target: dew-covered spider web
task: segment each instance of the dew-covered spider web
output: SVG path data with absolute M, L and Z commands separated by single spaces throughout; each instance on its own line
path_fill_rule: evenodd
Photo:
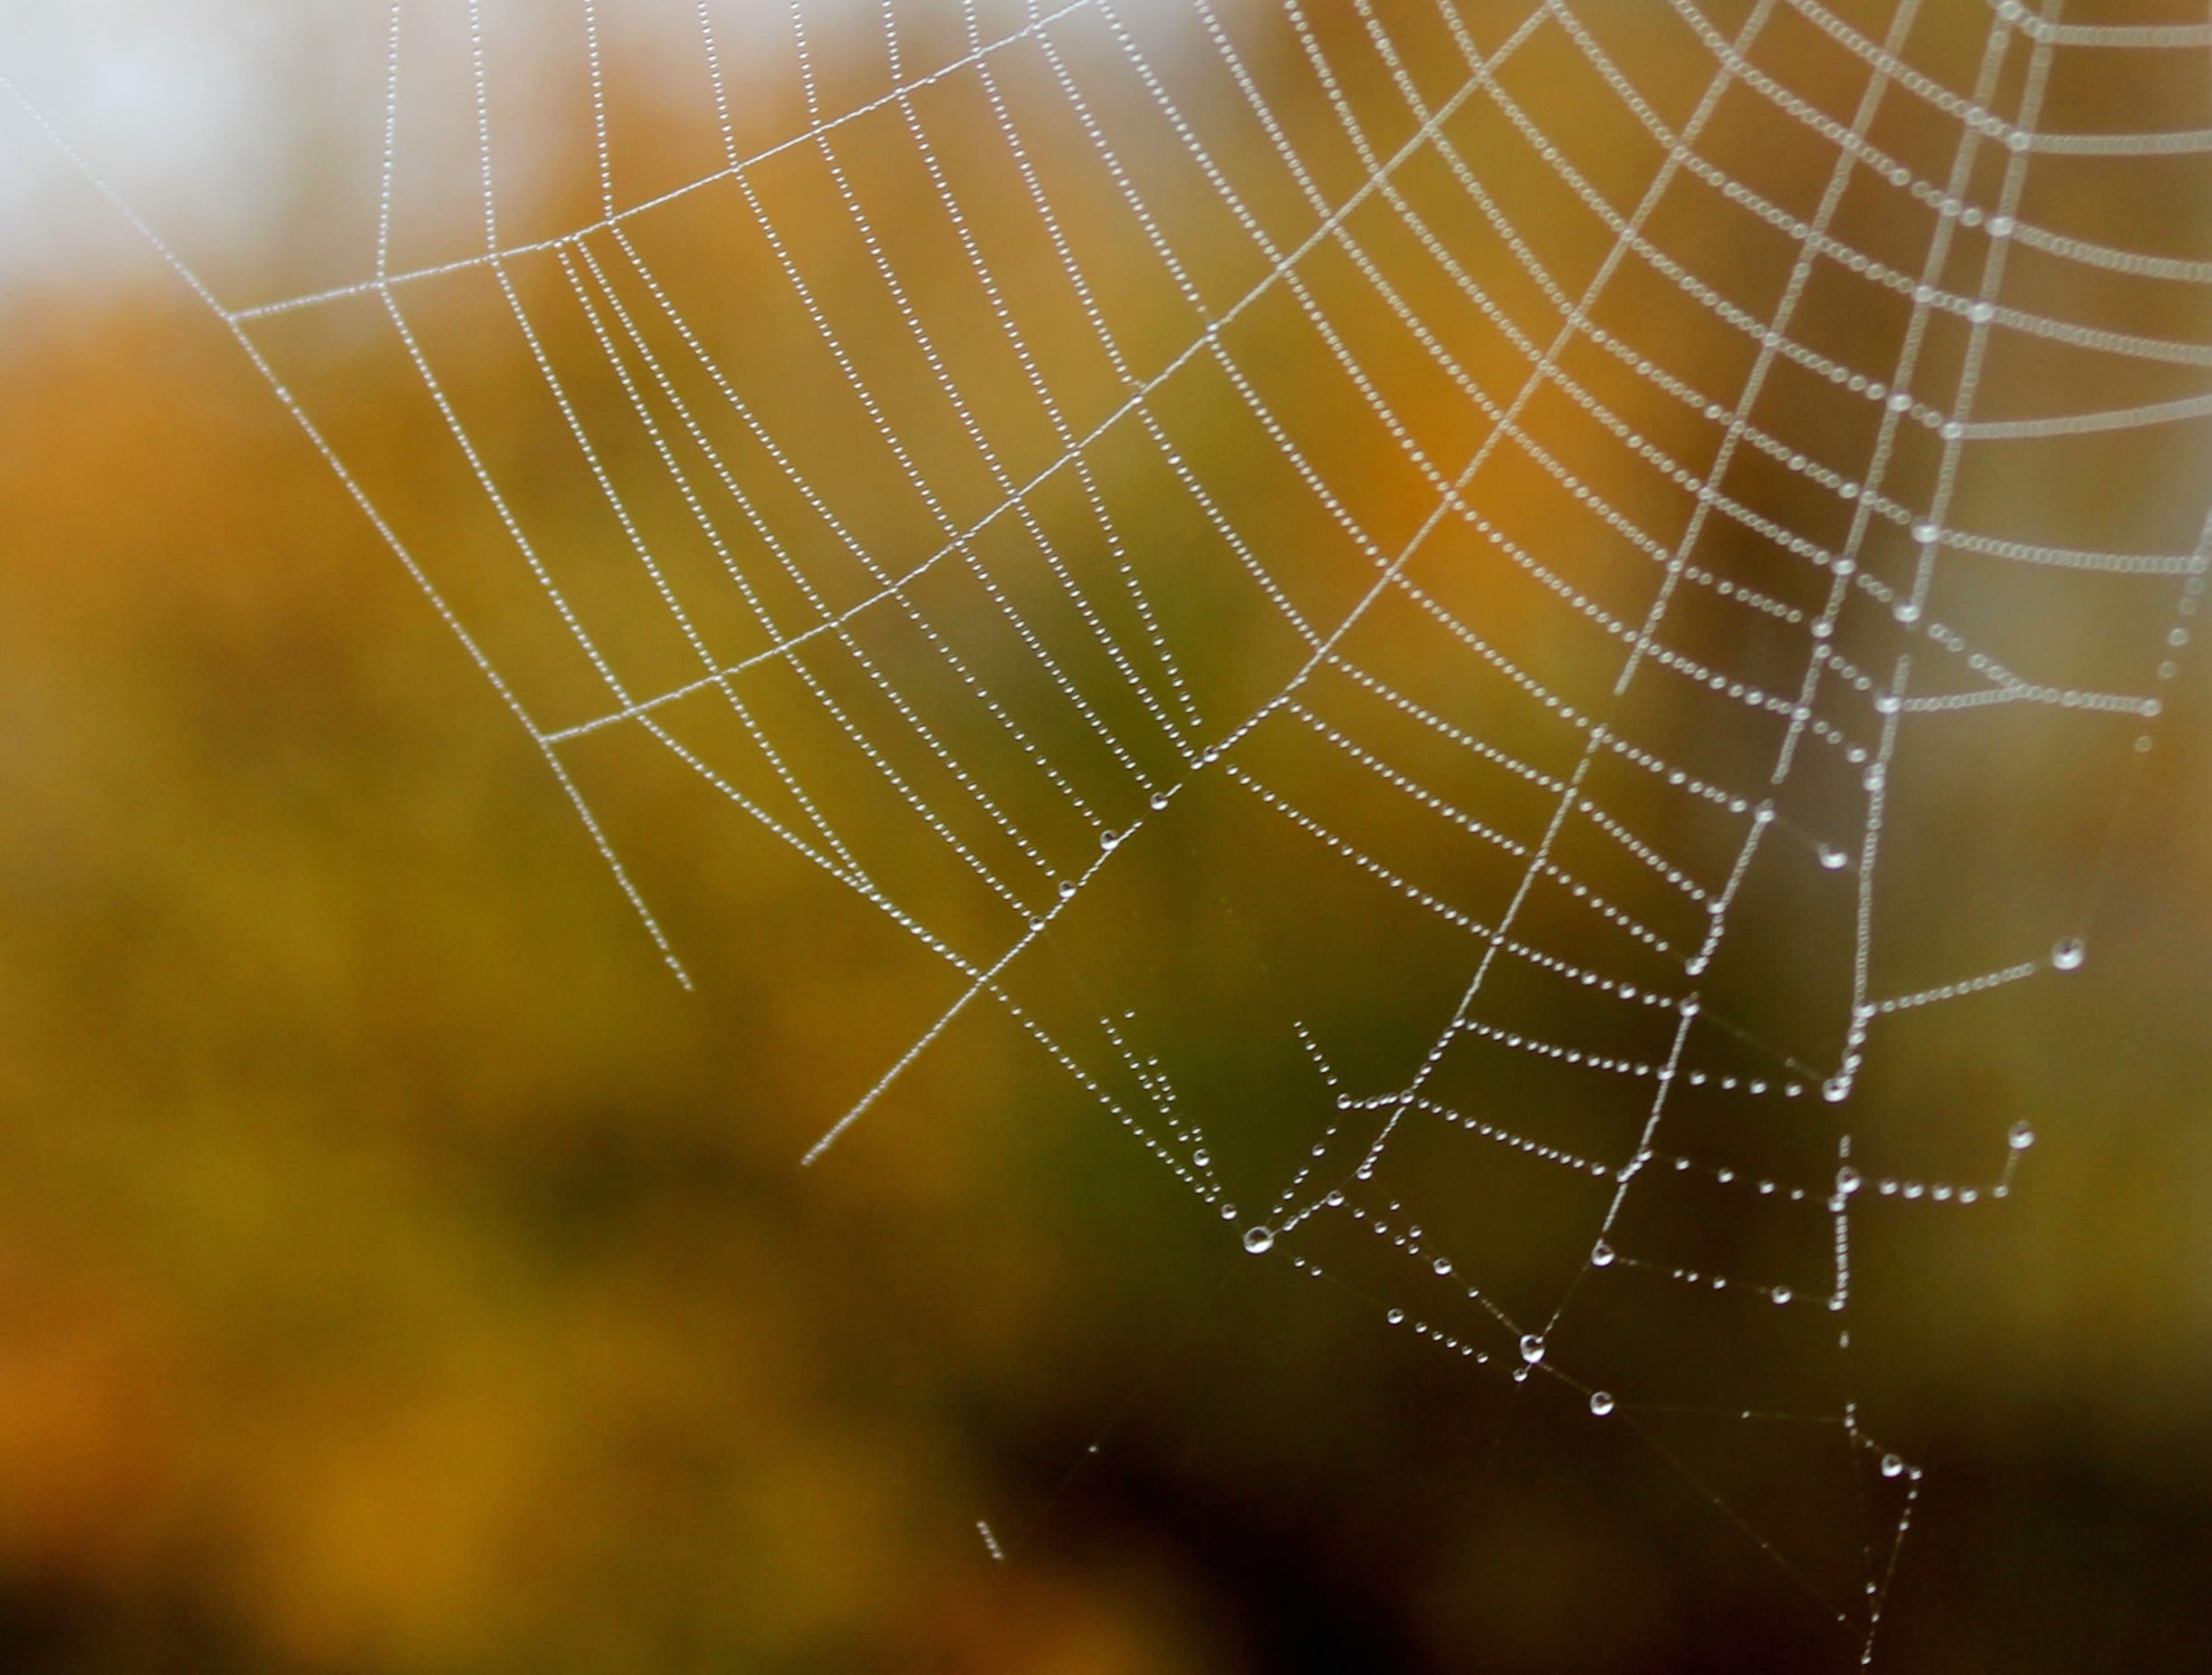
M 809 937 L 860 938 L 927 1006 L 848 998 L 806 1163 L 828 1167 L 988 1040 L 1013 1039 L 1060 1092 L 1021 1120 L 1113 1129 L 1250 1260 L 1317 1280 L 1474 1381 L 1543 1393 L 1611 1430 L 1718 1415 L 1723 1453 L 1777 1427 L 1805 1438 L 1844 1559 L 1823 1574 L 1784 1513 L 1723 1484 L 1709 1501 L 1869 1659 L 1923 1476 L 1859 1411 L 1852 1374 L 1854 1227 L 1870 1212 L 1990 1214 L 2035 1138 L 2004 1113 L 1951 1125 L 1878 1089 L 1885 1052 L 1939 1052 L 1949 1019 L 2084 964 L 2100 870 L 2205 589 L 2212 407 L 2212 25 L 2175 10 L 1939 0 L 1654 0 L 1633 7 L 1508 0 L 403 0 L 380 16 L 350 125 L 357 196 L 330 212 L 296 295 L 235 292 L 135 199 L 93 136 L 51 128 L 222 318 L 536 744 L 675 975 L 777 965 Z M 751 949 L 696 950 L 636 859 L 672 809 L 707 802 L 742 867 L 787 867 L 819 892 Z M 364 427 L 348 393 L 375 365 L 412 393 L 407 445 Z

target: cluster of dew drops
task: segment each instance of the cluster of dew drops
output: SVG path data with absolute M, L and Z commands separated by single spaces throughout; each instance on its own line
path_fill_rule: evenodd
M 2068 935 L 2054 944 L 2050 959 L 2053 968 L 2063 972 L 2080 969 L 2086 957 L 2086 943 L 2079 935 Z M 1247 1227 L 1240 1239 L 1244 1251 L 1258 1257 L 1272 1251 L 1277 1239 L 1276 1230 L 1263 1223 Z M 1530 1333 L 1519 1338 L 1518 1348 L 1523 1365 L 1514 1372 L 1518 1382 L 1544 1360 L 1546 1347 L 1543 1336 Z M 1609 1391 L 1594 1390 L 1587 1397 L 1591 1413 L 1603 1418 L 1615 1412 L 1616 1399 Z M 2016 1153 L 2034 1144 L 2035 1132 L 2025 1122 L 2015 1124 L 2007 1135 L 2008 1148 Z M 1912 1469 L 1898 1454 L 1887 1453 L 1879 1463 L 1882 1477 L 1894 1479 Z M 1849 1194 L 1860 1185 L 1858 1171 L 1846 1167 L 1838 1172 L 1838 1193 Z M 1611 1247 L 1601 1240 L 1594 1249 L 1591 1260 L 1597 1267 L 1609 1267 L 1616 1258 Z M 1772 1294 L 1775 1302 L 1786 1305 L 1793 1296 L 1787 1287 L 1775 1287 Z M 1388 1314 L 1393 1325 L 1403 1318 L 1403 1310 L 1393 1308 Z M 1449 1272 L 1450 1263 L 1440 1258 L 1436 1265 L 1440 1273 Z M 1824 852 L 1824 864 L 1840 865 L 1842 861 L 1829 862 Z

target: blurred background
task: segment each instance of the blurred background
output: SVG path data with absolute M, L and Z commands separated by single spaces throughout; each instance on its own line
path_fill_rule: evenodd
M 1879 1598 L 1874 1668 L 1940 1671 L 2191 1668 L 2212 1642 L 2211 730 L 2185 635 L 2211 438 L 2203 419 L 1947 447 L 1917 410 L 1888 430 L 1880 380 L 1999 422 L 2184 399 L 2202 386 L 2207 290 L 2182 267 L 2066 260 L 2062 243 L 2212 259 L 2204 158 L 2010 153 L 1901 80 L 1860 131 L 1981 225 L 1860 167 L 1827 211 L 1838 244 L 1936 288 L 2195 353 L 2121 353 L 1967 323 L 1833 260 L 1790 293 L 1799 244 L 1716 182 L 1814 217 L 1838 148 L 1762 84 L 1851 125 L 1876 40 L 1935 85 L 2069 133 L 2205 128 L 2206 47 L 2050 49 L 1980 4 L 1588 7 L 1422 4 L 823 5 L 675 4 L 370 5 L 0 4 L 0 1669 L 30 1671 L 1702 1670 L 1856 1668 Z M 1473 1017 L 1592 1054 L 1663 1061 L 1676 1017 L 1617 991 L 1702 997 L 1657 1147 L 1601 1274 L 1587 1260 L 1607 1186 L 1417 1115 L 1366 1183 L 1355 1098 L 1404 1088 L 1481 954 L 1548 815 L 1530 772 L 1565 778 L 1585 739 L 1529 682 L 1689 776 L 1775 803 L 1709 968 L 1685 973 L 1706 916 L 1625 844 L 1574 825 L 1515 933 L 1611 990 L 1509 956 Z M 1651 1111 L 1650 1085 L 1463 1038 L 1428 1091 L 1499 1133 L 1619 1163 Z M 1743 814 L 1601 750 L 1585 790 L 1651 853 L 1715 890 L 1741 850 Z M 1718 169 L 1670 186 L 1560 361 L 1435 535 L 1422 527 L 1523 380 L 1586 286 L 1667 155 L 1599 63 Z M 1799 763 L 1768 787 L 1791 698 L 1823 613 L 1847 666 L 1934 696 L 1987 686 L 1970 647 L 2035 684 L 2129 698 L 1883 713 L 1840 672 L 1816 682 Z M 1652 457 L 1710 466 L 1736 399 L 1775 450 L 1739 449 L 1646 669 L 1607 695 L 1698 500 Z M 2147 575 L 1944 547 L 1915 624 L 1805 556 L 1840 551 L 1909 595 L 1937 493 L 1949 527 L 2042 550 L 2169 555 Z M 1192 770 L 1407 550 L 1416 554 L 1287 713 Z M 800 1162 L 969 988 L 914 927 L 982 967 L 1049 920 L 810 1168 Z M 2025 964 L 2019 981 L 1876 1018 L 1841 1103 L 1862 926 L 1872 1001 Z M 1848 1307 L 1838 1313 L 1828 1191 L 1843 1135 L 1858 1167 Z M 1301 1167 L 1354 1197 L 1246 1255 Z M 1811 349 L 1755 376 L 1759 349 L 1686 277 Z M 1468 1284 L 1517 1321 L 1556 1320 L 1535 1378 Z M 369 519 L 270 382 L 279 379 L 417 572 Z M 1975 1183 L 1972 1204 L 1875 1192 L 1876 1180 Z M 206 288 L 222 318 L 100 192 L 96 176 Z M 1723 47 L 1748 71 L 1698 115 Z M 2142 0 L 2097 23 L 2195 24 Z M 1991 266 L 1998 205 L 2030 228 Z

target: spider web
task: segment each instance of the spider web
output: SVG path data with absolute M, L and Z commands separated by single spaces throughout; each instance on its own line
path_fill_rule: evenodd
M 499 113 L 523 25 L 477 5 L 390 8 L 369 275 L 273 302 L 236 303 L 176 256 L 538 745 L 677 979 L 693 980 L 584 787 L 613 755 L 655 752 L 921 952 L 942 1001 L 827 1120 L 806 1163 L 858 1144 L 911 1071 L 990 1014 L 1015 1029 L 1255 1259 L 1329 1281 L 1444 1357 L 1559 1393 L 1616 1428 L 1682 1410 L 1811 1428 L 1866 1488 L 1853 1598 L 1806 1584 L 1869 1658 L 1921 1472 L 1862 1424 L 1849 1383 L 1853 1216 L 1872 1198 L 1958 1209 L 2006 1197 L 2031 1133 L 2016 1124 L 1938 1179 L 1855 1122 L 1885 1030 L 2083 962 L 2099 860 L 2205 586 L 2209 259 L 2189 253 L 2211 147 L 2203 23 L 2075 24 L 2043 6 L 1664 2 L 1627 17 L 1556 4 L 1282 0 L 662 8 L 579 5 L 562 13 L 596 206 L 579 213 L 531 173 L 547 129 Z M 344 392 L 279 371 L 319 331 L 349 332 L 403 359 L 439 455 L 480 529 L 417 532 L 347 441 Z M 1202 972 L 1150 971 L 1116 943 L 1135 874 L 1174 867 L 1225 824 L 1240 833 L 1258 929 L 1193 909 Z M 2061 848 L 2075 890 L 2033 946 L 1967 898 L 1959 800 L 1978 786 L 2025 787 L 1975 846 L 2097 817 Z M 1822 1393 L 1740 1388 L 1769 1320 L 1814 1316 L 1838 1352 Z M 528 354 L 545 408 L 532 422 L 484 398 L 476 344 L 493 332 Z M 474 153 L 466 233 L 408 136 L 445 125 Z M 1728 1351 L 1638 1360 L 1622 1312 L 1671 1310 Z M 1241 1087 L 1197 1094 L 1177 1043 L 1248 1034 Z M 634 185 L 622 137 L 685 105 L 712 154 L 640 147 Z M 1786 1570 L 1789 1542 L 1718 1491 L 1713 1502 Z M 1499 1193 L 1539 1206 L 1516 1232 L 1507 1251 L 1481 1211 Z M 557 463 L 501 445 L 533 422 L 566 442 Z

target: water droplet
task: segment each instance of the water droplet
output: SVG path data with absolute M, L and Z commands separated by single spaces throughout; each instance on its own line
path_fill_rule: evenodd
M 1396 1326 L 1403 1323 L 1405 1317 L 1403 1309 L 1393 1308 L 1386 1312 L 1386 1319 L 1389 1325 Z
M 1101 833 L 1099 840 L 1102 850 L 1110 852 L 1116 848 L 1123 840 L 1123 833 L 1108 830 Z
M 1885 716 L 1896 714 L 1902 709 L 1902 699 L 1894 692 L 1885 692 L 1876 696 L 1873 701 L 1873 707 L 1877 713 Z
M 1162 790 L 1154 793 L 1150 799 L 1150 807 L 1156 811 L 1163 810 L 1167 807 L 1171 794 L 1167 791 Z
M 1275 1240 L 1274 1230 L 1265 1226 L 1255 1226 L 1245 1230 L 1242 1240 L 1243 1247 L 1247 1252 L 1256 1255 L 1265 1254 L 1272 1249 Z
M 1593 1266 L 1603 1268 L 1611 1266 L 1616 1260 L 1616 1254 L 1611 1246 L 1602 1240 L 1594 1246 L 1590 1259 Z
M 1211 1166 L 1210 1153 L 1202 1148 L 1193 1153 L 1192 1161 L 1194 1166 L 1202 1170 Z
M 1077 885 L 1074 880 L 1062 880 L 1057 888 L 1060 899 L 1066 900 L 1073 897 L 1077 892 Z
M 1823 1097 L 1830 1103 L 1841 1103 L 1849 1094 L 1849 1084 L 1844 1078 L 1838 1077 L 1828 1080 L 1823 1084 L 1822 1090 Z
M 1450 1275 L 1452 1270 L 1452 1263 L 1447 1259 L 1440 1257 L 1434 1259 L 1432 1266 L 1434 1273 L 1441 1278 Z
M 1529 1374 L 1529 1368 L 1525 1365 L 1515 1367 L 1512 1374 L 1513 1381 L 1517 1383 L 1526 1383 Z
M 1832 871 L 1841 870 L 1848 865 L 1849 856 L 1843 848 L 1824 843 L 1819 846 L 1817 852 L 1819 863 L 1823 868 Z
M 1859 1171 L 1848 1164 L 1838 1169 L 1835 1177 L 1835 1182 L 1838 1192 L 1843 1195 L 1848 1195 L 1857 1192 L 1862 1183 L 1862 1177 Z
M 1880 1463 L 1880 1469 L 1882 1476 L 1888 1479 L 1894 1479 L 1901 1475 L 1906 1468 L 1902 1459 L 1894 1453 L 1888 1453 L 1883 1456 Z
M 1545 1344 L 1541 1336 L 1535 1335 L 1527 1335 L 1519 1339 L 1519 1351 L 1524 1362 L 1532 1365 L 1542 1361 L 1545 1351 Z
M 1794 1292 L 1788 1287 L 1775 1287 L 1770 1294 L 1773 1302 L 1778 1306 L 1786 1305 L 1793 1299 Z
M 2054 968 L 2062 972 L 2070 972 L 2079 969 L 2085 960 L 2086 951 L 2085 943 L 2081 937 L 2071 935 L 2061 939 L 2054 947 L 2051 955 L 2051 962 Z
M 1596 1391 L 1592 1393 L 1589 1399 L 1590 1411 L 1594 1415 L 1602 1417 L 1609 1414 L 1614 1411 L 1615 1404 L 1614 1399 L 1609 1392 Z
M 2009 1147 L 2016 1152 L 2025 1150 L 2034 1145 L 2035 1139 L 2035 1130 L 2025 1120 L 2014 1124 L 2010 1128 L 2007 1138 Z

